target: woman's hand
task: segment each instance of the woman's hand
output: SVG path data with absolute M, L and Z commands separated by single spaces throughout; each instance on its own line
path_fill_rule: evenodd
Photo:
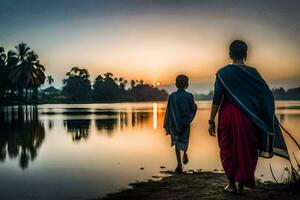
M 215 129 L 215 124 L 214 120 L 219 108 L 219 105 L 213 104 L 211 110 L 211 114 L 209 122 L 208 120 L 209 125 L 209 129 L 208 129 L 210 136 L 216 137 L 214 136 L 216 136 Z
M 210 122 L 208 131 L 210 136 L 215 137 L 216 136 L 215 129 L 215 123 L 211 123 Z

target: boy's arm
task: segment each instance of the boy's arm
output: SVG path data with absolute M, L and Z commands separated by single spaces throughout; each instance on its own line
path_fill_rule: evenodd
M 170 102 L 170 98 L 168 98 L 167 106 L 166 109 L 164 118 L 164 122 L 163 126 L 167 133 L 169 130 L 168 126 L 169 116 L 169 112 Z
M 195 96 L 191 95 L 192 99 L 191 103 L 192 105 L 192 110 L 195 115 L 197 111 L 197 104 L 195 102 L 194 97 Z
M 192 116 L 191 121 L 192 121 L 196 114 L 198 108 L 197 107 L 196 103 L 195 103 L 193 95 L 191 94 L 190 108 Z

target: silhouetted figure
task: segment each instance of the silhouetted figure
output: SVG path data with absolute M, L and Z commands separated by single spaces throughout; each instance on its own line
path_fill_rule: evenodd
M 233 63 L 222 68 L 217 73 L 215 83 L 215 88 L 211 116 L 209 122 L 209 132 L 211 136 L 215 136 L 215 124 L 214 119 L 219 109 L 218 130 L 218 138 L 220 149 L 220 156 L 224 170 L 229 180 L 229 184 L 223 190 L 227 192 L 242 192 L 244 186 L 255 187 L 254 174 L 257 162 L 258 156 L 269 158 L 275 154 L 287 158 L 289 157 L 287 150 L 275 113 L 275 107 L 274 98 L 271 91 L 266 83 L 255 68 L 246 66 L 244 62 L 247 57 L 247 47 L 246 43 L 240 40 L 234 40 L 229 47 L 229 53 L 230 57 L 233 61 Z M 236 181 L 238 184 L 238 191 L 236 188 Z
M 195 104 L 193 95 L 185 91 L 188 87 L 188 77 L 184 75 L 179 75 L 176 79 L 176 86 L 178 90 L 169 96 L 168 103 L 165 115 L 164 123 L 164 127 L 167 133 L 171 135 L 171 146 L 175 145 L 175 150 L 177 158 L 177 168 L 174 170 L 177 172 L 182 172 L 182 167 L 180 151 L 181 150 L 184 152 L 183 157 L 183 162 L 185 165 L 188 161 L 187 153 L 189 139 L 190 129 L 190 124 L 194 118 L 195 114 L 196 114 L 197 108 L 196 104 Z

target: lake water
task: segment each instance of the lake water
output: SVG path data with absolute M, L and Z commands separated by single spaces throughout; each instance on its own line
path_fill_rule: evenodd
M 176 161 L 174 149 L 170 147 L 170 138 L 166 136 L 162 127 L 166 102 L 157 103 L 126 103 L 104 104 L 61 104 L 15 107 L 1 107 L 0 118 L 0 200 L 13 199 L 31 200 L 40 199 L 87 199 L 101 197 L 108 193 L 115 192 L 128 187 L 128 183 L 147 180 L 156 175 L 160 175 L 161 166 L 165 166 L 165 170 L 173 170 L 176 166 Z M 210 102 L 199 101 L 197 114 L 191 126 L 190 146 L 188 152 L 190 161 L 184 169 L 201 169 L 205 171 L 222 170 L 219 158 L 219 149 L 216 138 L 209 137 L 207 131 L 208 127 L 207 123 L 210 111 Z M 300 102 L 282 102 L 277 102 L 277 116 L 284 126 L 300 141 Z M 269 167 L 270 163 L 277 178 L 281 178 L 284 167 L 289 167 L 289 162 L 279 157 L 275 157 L 271 159 L 260 159 L 256 171 L 256 177 L 264 181 L 272 179 Z M 286 140 L 291 154 L 293 151 L 300 161 L 300 152 L 289 138 L 285 135 Z

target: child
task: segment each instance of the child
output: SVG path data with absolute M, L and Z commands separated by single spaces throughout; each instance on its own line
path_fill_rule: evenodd
M 179 173 L 183 172 L 182 167 L 181 161 L 180 150 L 184 151 L 183 158 L 183 165 L 188 163 L 187 151 L 189 139 L 190 125 L 197 111 L 197 107 L 194 101 L 194 98 L 192 94 L 185 91 L 188 87 L 188 77 L 184 75 L 178 75 L 176 79 L 176 86 L 178 90 L 169 96 L 168 103 L 165 115 L 164 123 L 164 127 L 167 133 L 171 135 L 171 146 L 175 145 L 175 149 L 177 160 L 177 166 L 175 171 Z

